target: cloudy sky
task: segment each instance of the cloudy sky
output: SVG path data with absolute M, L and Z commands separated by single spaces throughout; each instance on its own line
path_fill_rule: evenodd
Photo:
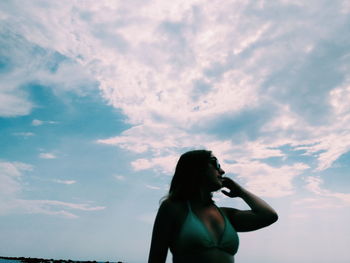
M 160 199 L 165 195 L 179 154 L 191 149 L 211 149 L 219 159 L 227 175 L 269 202 L 279 212 L 279 221 L 271 227 L 254 232 L 240 234 L 241 244 L 235 260 L 246 263 L 349 262 L 350 229 L 348 223 L 350 216 L 350 4 L 348 0 L 201 1 L 197 0 L 59 1 L 44 1 L 2 0 L 0 7 L 0 255 L 110 261 L 145 262 L 148 253 L 153 221 Z M 214 198 L 219 206 L 247 207 L 240 200 L 227 198 L 217 193 Z

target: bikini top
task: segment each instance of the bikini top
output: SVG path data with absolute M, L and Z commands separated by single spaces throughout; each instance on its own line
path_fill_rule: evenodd
M 218 242 L 214 241 L 213 237 L 206 227 L 198 217 L 193 213 L 189 202 L 187 203 L 189 211 L 187 216 L 181 228 L 178 237 L 174 241 L 170 249 L 173 255 L 181 255 L 192 254 L 206 250 L 216 248 L 224 251 L 232 255 L 236 254 L 239 244 L 239 239 L 237 233 L 225 215 L 221 211 L 217 206 L 217 208 L 224 219 L 224 229 Z

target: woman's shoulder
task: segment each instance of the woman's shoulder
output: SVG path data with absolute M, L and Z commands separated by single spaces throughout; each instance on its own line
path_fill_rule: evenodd
M 185 219 L 188 213 L 188 210 L 186 202 L 180 201 L 176 201 L 168 199 L 166 199 L 160 205 L 158 213 L 162 214 L 165 219 L 173 223 L 173 229 L 176 233 L 179 230 Z
M 186 203 L 181 201 L 176 201 L 169 199 L 165 199 L 161 204 L 159 208 L 160 211 L 164 211 L 163 212 L 172 216 L 174 216 L 184 213 L 186 210 Z

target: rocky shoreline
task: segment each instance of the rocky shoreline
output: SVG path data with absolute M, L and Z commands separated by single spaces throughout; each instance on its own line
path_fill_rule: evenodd
M 53 259 L 34 258 L 28 257 L 30 258 L 22 257 L 0 257 L 0 259 L 12 260 L 16 260 L 25 263 L 99 263 L 96 261 L 79 261 L 69 260 L 57 259 L 59 260 Z M 107 261 L 104 263 L 124 263 L 120 261 L 116 262 L 111 262 Z

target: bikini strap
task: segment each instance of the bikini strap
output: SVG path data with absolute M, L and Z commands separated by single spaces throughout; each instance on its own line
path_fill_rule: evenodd
M 227 219 L 226 215 L 214 202 L 214 205 L 217 209 L 223 218 L 225 222 Z
M 192 211 L 191 206 L 189 201 L 187 201 L 187 205 L 190 213 L 191 212 L 192 214 Z

